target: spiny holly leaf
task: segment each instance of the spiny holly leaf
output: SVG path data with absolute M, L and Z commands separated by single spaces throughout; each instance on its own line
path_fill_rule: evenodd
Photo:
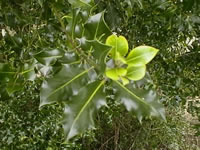
M 53 75 L 58 73 L 62 68 L 62 63 L 59 62 L 59 61 L 55 61 L 57 62 L 53 65 L 49 66 L 44 65 L 40 63 L 37 63 L 35 67 L 36 67 L 37 72 L 39 76 L 47 77 L 47 78 Z
M 107 37 L 112 34 L 111 33 L 111 32 L 109 28 L 105 22 L 104 19 L 104 13 L 102 12 L 100 13 L 99 13 L 95 15 L 88 18 L 88 20 L 85 25 L 84 36 L 85 36 L 87 40 L 95 40 L 97 39 L 103 42 L 105 42 Z
M 28 80 L 29 80 L 33 81 L 36 77 L 35 70 L 34 72 L 34 67 L 35 63 L 32 63 L 28 64 L 23 64 L 25 65 L 21 68 L 23 69 L 17 69 L 22 71 L 16 71 L 18 70 L 13 68 L 8 64 L 0 64 L 0 81 L 5 82 L 7 84 L 6 89 L 9 95 L 13 94 L 14 92 L 22 89 L 23 88 L 24 78 Z
M 94 4 L 93 0 L 68 0 L 71 5 L 77 8 L 86 7 L 92 7 Z
M 58 60 L 60 62 L 65 64 L 69 64 L 74 63 L 79 61 L 79 56 L 73 51 L 68 51 L 66 52 L 65 52 L 63 57 Z
M 129 54 L 126 59 L 128 65 L 131 66 L 141 66 L 145 65 L 151 61 L 156 55 L 158 51 L 159 50 L 149 46 L 139 46 L 135 48 L 129 53 Z
M 11 79 L 14 78 L 15 74 L 16 74 L 16 70 L 9 65 L 10 64 L 0 63 L 0 81 L 7 82 Z
M 36 77 L 36 74 L 34 70 L 36 63 L 37 62 L 33 60 L 33 62 L 29 63 L 25 63 L 23 67 L 23 69 L 21 73 L 25 78 L 26 79 L 32 81 L 34 81 Z
M 122 85 L 120 82 L 116 81 L 114 81 L 111 85 L 114 90 L 115 94 L 116 100 L 120 101 L 126 108 L 128 111 L 132 111 L 137 117 L 140 122 L 142 121 L 142 118 L 146 117 L 150 117 L 154 116 L 159 117 L 165 120 L 164 109 L 162 105 L 158 100 L 158 98 L 156 94 L 153 90 L 146 91 L 141 89 L 135 88 L 133 82 L 130 83 L 126 86 Z
M 47 50 L 47 49 L 43 51 L 42 51 L 39 53 L 35 55 L 34 56 L 35 59 L 42 64 L 48 66 L 48 65 L 52 65 L 56 63 L 57 59 L 63 57 L 64 53 L 64 51 L 62 50 L 57 49 L 53 49 Z
M 66 136 L 67 140 L 84 131 L 89 128 L 93 128 L 94 126 L 94 122 L 93 118 L 96 111 L 103 106 L 106 105 L 106 98 L 105 94 L 103 90 L 104 81 L 96 81 L 94 82 L 89 84 L 85 86 L 84 86 L 79 90 L 77 95 L 73 96 L 71 101 L 67 104 L 65 108 L 63 126 L 64 124 L 64 129 Z
M 106 45 L 112 46 L 112 48 L 110 54 L 111 52 L 111 57 L 115 59 L 117 59 L 121 56 L 125 56 L 127 54 L 128 50 L 128 43 L 125 37 L 121 36 L 117 37 L 117 35 L 113 35 L 109 36 L 106 40 Z
M 41 89 L 40 97 L 41 103 L 40 101 L 40 106 L 58 101 L 68 101 L 72 96 L 77 94 L 78 90 L 83 86 L 84 86 L 89 82 L 91 82 L 88 75 L 86 74 L 94 67 L 88 68 L 90 69 L 85 69 L 83 65 L 78 64 L 68 65 L 70 64 L 66 64 L 64 65 L 63 65 L 61 70 L 56 74 L 52 77 L 45 80 L 43 82 Z
M 24 82 L 23 78 L 20 76 L 15 76 L 17 77 L 13 78 L 10 80 L 9 81 L 7 84 L 7 85 L 6 89 L 9 95 L 11 95 L 15 92 L 21 90 L 23 88 Z
M 128 67 L 126 77 L 131 80 L 135 80 L 134 81 L 142 79 L 145 75 L 146 67 L 145 65 L 137 67 L 134 66 Z
M 77 38 L 81 38 L 83 30 L 83 22 L 82 18 L 80 14 L 80 12 L 81 14 L 80 9 L 73 9 L 72 12 L 72 14 L 70 14 L 66 17 L 68 22 L 68 25 L 66 26 L 66 30 L 71 37 L 73 39 Z
M 88 51 L 88 53 L 90 53 L 93 57 L 94 58 L 97 65 L 96 68 L 99 72 L 103 73 L 105 72 L 106 64 L 106 60 L 105 60 L 107 55 L 111 48 L 111 47 L 104 44 L 96 40 L 86 40 L 85 38 L 81 38 L 80 41 L 80 46 L 84 51 Z

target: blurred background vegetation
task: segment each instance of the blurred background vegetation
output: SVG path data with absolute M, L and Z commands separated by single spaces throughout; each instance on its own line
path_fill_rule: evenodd
M 42 82 L 38 79 L 33 82 L 27 82 L 21 91 L 16 92 L 12 95 L 8 95 L 5 91 L 5 85 L 0 81 L 0 150 L 63 150 L 67 149 L 78 150 L 149 150 L 154 150 L 158 149 L 169 150 L 198 150 L 200 142 L 199 140 L 200 132 L 200 66 L 200 4 L 199 0 L 94 0 L 97 5 L 94 12 L 99 12 L 105 10 L 105 20 L 112 31 L 124 36 L 128 39 L 130 46 L 135 47 L 143 44 L 153 46 L 160 49 L 158 56 L 148 66 L 153 82 L 150 86 L 156 88 L 160 97 L 166 108 L 167 123 L 156 119 L 145 119 L 141 125 L 135 117 L 124 111 L 124 108 L 119 106 L 112 98 L 108 98 L 109 108 L 103 108 L 96 119 L 96 129 L 76 137 L 73 141 L 67 143 L 64 139 L 63 130 L 59 120 L 62 118 L 63 108 L 62 104 L 48 105 L 39 110 L 39 90 Z M 64 16 L 70 11 L 71 6 L 67 0 L 0 0 L 0 62 L 8 62 L 16 66 L 26 63 L 32 51 L 38 52 L 42 49 L 50 47 L 65 48 L 66 46 L 58 16 Z

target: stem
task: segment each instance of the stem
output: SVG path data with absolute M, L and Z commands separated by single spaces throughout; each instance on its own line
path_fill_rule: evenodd
M 67 42 L 71 43 L 73 48 L 75 51 L 79 56 L 84 58 L 88 64 L 93 65 L 91 66 L 97 67 L 97 64 L 92 60 L 88 58 L 88 55 L 83 52 L 81 48 L 77 47 L 77 43 L 74 39 L 74 38 L 70 36 L 68 32 L 67 32 L 64 24 L 61 17 L 59 15 L 57 11 L 53 6 L 52 4 L 52 9 L 55 15 L 58 19 L 61 25 L 61 26 L 67 37 Z

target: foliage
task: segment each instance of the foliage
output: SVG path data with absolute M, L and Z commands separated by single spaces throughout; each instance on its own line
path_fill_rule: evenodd
M 134 116 L 129 113 L 116 102 L 111 99 L 108 102 L 108 107 L 101 109 L 95 121 L 96 125 L 97 125 L 95 130 L 89 131 L 75 138 L 72 142 L 68 143 L 65 142 L 64 134 L 62 126 L 60 123 L 64 106 L 56 104 L 54 105 L 47 105 L 41 110 L 38 109 L 40 101 L 38 87 L 40 87 L 41 81 L 37 81 L 37 84 L 33 84 L 32 82 L 28 82 L 24 88 L 24 92 L 15 92 L 15 98 L 1 100 L 0 104 L 1 108 L 0 113 L 1 118 L 0 119 L 0 139 L 1 141 L 0 146 L 2 150 L 13 149 L 13 150 L 20 149 L 28 149 L 33 150 L 37 149 L 58 150 L 70 149 L 77 150 L 104 149 L 114 149 L 115 147 L 124 148 L 140 149 L 148 147 L 152 149 L 161 148 L 165 149 L 169 148 L 171 149 L 175 148 L 184 149 L 196 149 L 195 144 L 195 139 L 187 136 L 191 129 L 185 121 L 185 119 L 182 115 L 183 112 L 177 113 L 177 110 L 167 110 L 167 122 L 156 120 L 157 119 L 149 120 L 145 119 L 141 125 Z
M 112 104 L 112 108 L 108 110 L 105 109 L 101 111 L 101 115 L 100 113 L 97 120 L 97 129 L 93 132 L 95 132 L 95 136 L 82 136 L 81 140 L 82 144 L 82 149 L 92 150 L 93 149 L 105 150 L 112 149 L 112 150 L 117 149 L 131 149 L 129 150 L 136 149 L 154 149 L 152 150 L 161 149 L 165 150 L 169 149 L 174 150 L 181 149 L 190 150 L 194 150 L 198 149 L 197 142 L 198 144 L 198 138 L 191 136 L 194 131 L 189 124 L 182 115 L 183 112 L 179 109 L 170 108 L 166 111 L 167 123 L 156 119 L 150 120 L 145 119 L 141 125 L 133 116 L 129 114 L 123 109 L 117 105 Z M 106 115 L 108 117 L 103 117 Z M 89 138 L 93 137 L 93 139 Z
M 156 120 L 150 121 L 144 119 L 142 126 L 120 106 L 112 109 L 106 105 L 105 100 L 116 99 L 115 103 L 123 103 L 126 109 L 134 111 L 140 121 L 143 117 L 150 114 L 156 115 L 163 114 L 162 106 L 157 101 L 157 96 L 154 91 L 155 87 L 166 106 L 172 105 L 177 106 L 181 104 L 186 105 L 188 99 L 198 98 L 200 89 L 199 40 L 200 29 L 199 24 L 199 0 L 193 0 L 163 0 L 159 1 L 145 0 L 94 0 L 69 1 L 65 0 L 0 0 L 0 27 L 2 34 L 0 34 L 0 104 L 2 108 L 0 118 L 0 140 L 5 142 L 0 145 L 4 149 L 55 149 L 79 149 L 90 148 L 86 143 L 92 143 L 95 149 L 107 139 L 108 134 L 114 135 L 115 129 L 120 129 L 120 133 L 124 133 L 124 137 L 129 137 L 131 131 L 135 132 L 141 128 L 141 141 L 138 137 L 134 143 L 134 147 L 151 146 L 156 149 L 156 145 L 166 148 L 163 142 L 167 142 L 167 146 L 176 143 L 180 148 L 185 149 L 182 144 L 180 132 L 185 131 L 181 130 L 184 124 L 174 117 L 176 113 L 167 116 L 168 124 Z M 140 45 L 151 45 L 161 50 L 150 64 L 143 63 L 140 67 L 127 65 L 126 58 Z M 81 131 L 95 122 L 92 114 L 104 104 L 103 113 L 98 114 L 97 128 L 95 132 L 90 131 L 75 138 L 71 144 L 64 143 L 64 137 L 60 122 L 62 111 L 65 110 L 64 125 L 69 139 L 77 122 L 85 123 L 77 129 Z M 107 45 L 113 45 L 106 41 L 107 37 L 111 35 L 111 31 L 116 33 L 123 48 L 119 50 Z M 111 140 L 110 145 L 126 146 L 135 141 L 125 141 L 119 136 L 115 138 L 116 143 Z M 147 109 L 134 109 L 135 103 L 143 108 L 143 104 L 139 102 L 140 94 L 145 97 L 150 96 L 147 102 Z M 193 100 L 187 108 L 190 113 L 199 116 L 199 108 Z M 82 119 L 80 112 L 75 119 L 71 114 L 81 108 L 87 108 L 87 112 L 81 114 L 88 116 L 88 122 Z M 155 142 L 152 138 L 144 137 L 145 133 L 151 137 L 155 130 L 160 136 L 155 136 Z M 142 78 L 146 69 L 152 76 L 154 84 L 147 73 L 141 81 L 134 81 Z M 88 107 L 82 107 L 83 103 L 77 103 L 80 98 L 84 99 Z M 118 127 L 119 122 L 123 122 L 127 129 Z M 131 76 L 136 69 L 137 76 Z M 68 119 L 76 120 L 72 124 Z M 140 143 L 145 139 L 149 143 Z M 25 124 L 28 128 L 20 128 Z M 136 125 L 131 128 L 130 123 Z M 157 129 L 151 131 L 152 126 Z M 59 102 L 49 105 L 45 105 L 54 102 Z M 114 120 L 111 115 L 117 116 Z M 73 107 L 74 111 L 68 111 Z M 199 130 L 199 124 L 195 127 Z M 151 111 L 156 108 L 156 112 Z M 174 119 L 177 121 L 169 122 Z M 29 107 L 30 102 L 32 107 Z
M 38 89 L 40 86 L 41 82 L 37 81 L 36 85 L 31 82 L 27 82 L 24 87 L 23 92 L 19 92 L 15 93 L 14 97 L 1 100 L 0 103 L 1 108 L 0 111 L 0 144 L 1 150 L 5 150 L 28 149 L 32 150 L 39 149 L 46 149 L 50 148 L 55 149 L 63 149 L 67 146 L 64 143 L 64 136 L 62 127 L 60 123 L 60 118 L 62 117 L 63 107 L 57 104 L 46 107 L 39 111 L 39 93 Z
M 122 1 L 118 0 L 110 0 L 109 2 L 104 0 L 97 0 L 99 9 L 106 9 L 105 20 L 112 29 L 114 31 L 126 37 L 131 44 L 130 45 L 135 47 L 144 43 L 155 47 L 159 47 L 160 50 L 158 55 L 149 66 L 149 70 L 161 97 L 166 106 L 172 105 L 173 106 L 183 106 L 188 109 L 189 112 L 198 116 L 199 118 L 199 113 L 192 112 L 191 110 L 196 111 L 199 107 L 195 100 L 199 98 L 200 80 L 200 68 L 199 64 L 200 60 L 199 37 L 200 30 L 199 26 L 200 22 L 200 1 L 196 0 L 188 1 L 190 0 L 173 0 L 175 1 L 167 0 L 157 1 L 145 0 L 126 0 Z M 193 102 L 186 102 L 192 99 L 194 99 Z M 187 107 L 187 103 L 192 103 Z
M 37 78 L 43 79 L 40 92 L 40 107 L 56 102 L 64 103 L 65 107 L 63 121 L 62 121 L 67 140 L 84 131 L 89 128 L 94 128 L 94 116 L 98 109 L 106 105 L 106 97 L 111 95 L 106 94 L 106 88 L 113 87 L 113 94 L 119 102 L 123 104 L 128 111 L 134 112 L 140 122 L 145 117 L 151 117 L 156 116 L 165 119 L 163 106 L 159 102 L 155 92 L 149 89 L 142 89 L 145 80 L 138 82 L 133 81 L 142 79 L 145 75 L 146 64 L 150 62 L 155 56 L 158 50 L 152 47 L 144 46 L 136 47 L 128 53 L 128 43 L 125 38 L 121 36 L 111 35 L 111 32 L 104 20 L 104 12 L 94 14 L 93 10 L 97 6 L 94 6 L 93 1 L 69 1 L 71 8 L 68 12 L 62 11 L 64 2 L 52 1 L 38 1 L 42 7 L 46 2 L 49 6 L 49 16 L 43 20 L 45 25 L 39 24 L 32 24 L 38 27 L 29 31 L 31 36 L 41 39 L 33 46 L 25 42 L 27 38 L 22 29 L 30 25 L 23 20 L 23 25 L 18 25 L 18 30 L 21 30 L 21 37 L 16 37 L 18 34 L 11 36 L 10 32 L 5 30 L 4 41 L 6 47 L 8 44 L 6 37 L 17 46 L 20 58 L 17 60 L 15 55 L 7 59 L 3 49 L 1 54 L 5 55 L 3 61 L 0 65 L 0 69 L 1 83 L 5 85 L 5 90 L 9 96 L 13 96 L 14 92 L 21 90 L 28 80 L 33 81 Z M 47 32 L 43 37 L 43 31 L 49 24 L 58 28 L 53 36 Z M 7 21 L 7 17 L 5 14 L 5 20 L 4 24 L 10 27 Z M 15 48 L 9 44 L 13 49 L 13 53 L 17 55 Z M 50 37 L 48 42 L 45 36 Z M 50 20 L 55 20 L 53 25 Z M 32 38 L 30 43 L 34 44 Z M 20 49 L 24 45 L 24 50 Z M 37 34 L 32 34 L 33 31 Z M 53 39 L 58 36 L 56 40 Z M 18 32 L 13 29 L 16 33 Z

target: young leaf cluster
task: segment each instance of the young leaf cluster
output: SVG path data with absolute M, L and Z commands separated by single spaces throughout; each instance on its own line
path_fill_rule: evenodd
M 128 43 L 125 37 L 121 36 L 117 37 L 117 35 L 112 35 L 107 38 L 106 43 L 108 45 L 112 47 L 110 54 L 114 64 L 112 66 L 114 67 L 110 68 L 108 67 L 106 71 L 106 76 L 113 80 L 120 80 L 122 81 L 124 85 L 128 84 L 130 79 L 131 80 L 136 81 L 141 79 L 145 76 L 146 68 L 146 64 L 150 62 L 155 56 L 157 54 L 158 50 L 152 47 L 148 46 L 139 46 L 133 49 L 128 53 Z

